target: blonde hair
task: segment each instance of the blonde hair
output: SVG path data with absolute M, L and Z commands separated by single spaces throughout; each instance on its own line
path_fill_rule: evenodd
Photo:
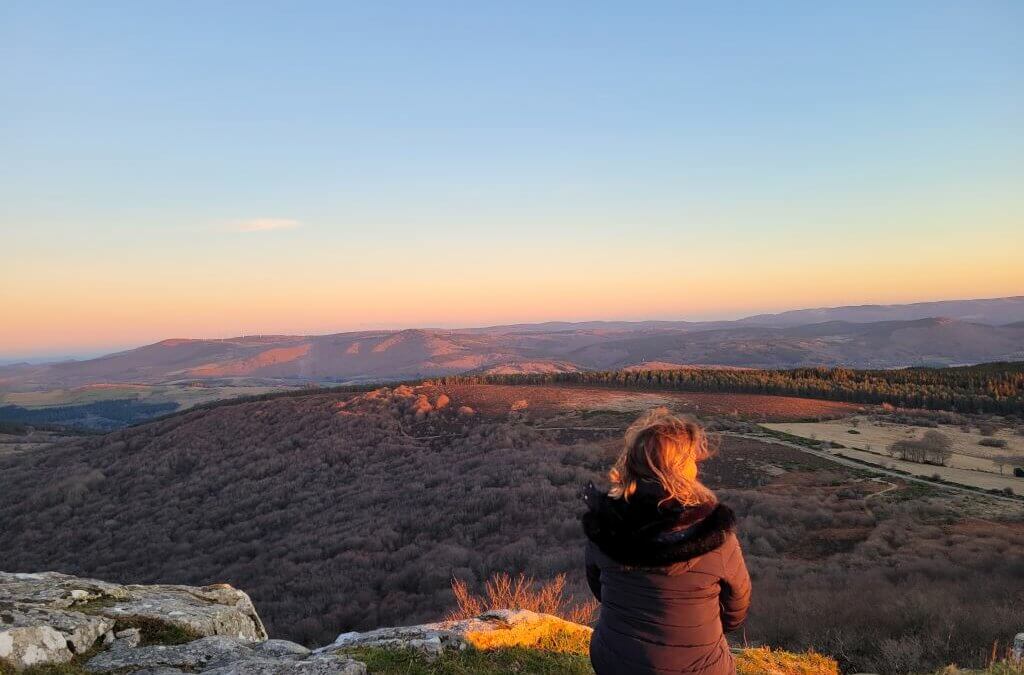
M 645 480 L 659 483 L 667 495 L 659 504 L 672 500 L 687 506 L 717 501 L 714 494 L 696 479 L 685 475 L 684 468 L 690 460 L 700 462 L 712 455 L 707 436 L 702 426 L 694 420 L 673 415 L 664 406 L 647 412 L 629 426 L 625 434 L 624 447 L 609 474 L 611 485 L 609 496 L 626 500 L 637 491 L 638 481 Z

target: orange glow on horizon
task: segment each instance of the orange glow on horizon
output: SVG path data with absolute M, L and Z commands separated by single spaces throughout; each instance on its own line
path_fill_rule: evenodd
M 882 304 L 1019 295 L 1024 291 L 1022 273 L 1015 264 L 975 271 L 962 269 L 963 276 L 934 278 L 915 268 L 898 275 L 855 276 L 856 272 L 838 267 L 834 262 L 802 269 L 800 275 L 766 275 L 767 270 L 749 266 L 744 273 L 720 277 L 711 270 L 639 275 L 619 268 L 594 277 L 565 273 L 543 274 L 531 279 L 509 273 L 508 281 L 495 274 L 475 280 L 458 276 L 384 278 L 367 283 L 334 282 L 329 278 L 267 281 L 245 279 L 210 287 L 202 282 L 183 281 L 170 290 L 156 281 L 122 285 L 95 279 L 67 285 L 57 280 L 3 301 L 8 323 L 0 338 L 0 355 L 95 350 L 154 342 L 168 338 L 220 338 L 248 334 L 321 334 L 346 331 L 414 327 L 465 327 L 550 321 L 738 318 L 750 314 L 813 307 L 859 304 Z M 983 283 L 964 284 L 973 273 Z

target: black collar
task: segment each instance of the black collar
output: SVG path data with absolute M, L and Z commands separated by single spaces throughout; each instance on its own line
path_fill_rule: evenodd
M 735 515 L 728 506 L 715 502 L 687 507 L 672 501 L 661 503 L 665 495 L 659 486 L 642 483 L 628 501 L 611 498 L 590 484 L 583 490 L 583 498 L 588 508 L 581 519 L 586 536 L 606 555 L 620 564 L 641 567 L 662 567 L 689 560 L 714 550 L 723 544 L 727 534 L 735 529 Z

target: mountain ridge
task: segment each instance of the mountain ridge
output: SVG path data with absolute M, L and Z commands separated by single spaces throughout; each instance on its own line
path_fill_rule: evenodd
M 893 368 L 921 365 L 944 366 L 1024 359 L 1024 295 L 1012 298 L 799 310 L 772 315 L 757 315 L 734 321 L 549 322 L 464 329 L 415 328 L 345 332 L 322 335 L 266 335 L 216 339 L 172 338 L 90 359 L 43 364 L 14 364 L 0 367 L 0 390 L 19 391 L 115 382 L 156 384 L 176 382 L 237 380 L 286 383 L 383 381 L 479 372 L 530 372 L 629 368 L 648 361 L 688 366 L 717 366 L 772 368 L 815 366 L 844 366 L 864 368 Z M 934 316 L 917 316 L 924 311 L 950 310 Z M 857 319 L 887 317 L 873 322 Z

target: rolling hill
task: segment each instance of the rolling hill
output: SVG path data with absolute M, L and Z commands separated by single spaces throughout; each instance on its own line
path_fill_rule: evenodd
M 366 331 L 314 336 L 250 336 L 226 339 L 173 339 L 88 360 L 0 366 L 0 391 L 26 391 L 114 383 L 162 384 L 191 382 L 274 385 L 310 382 L 355 382 L 396 380 L 474 372 L 559 372 L 630 367 L 646 362 L 686 366 L 719 366 L 774 368 L 839 365 L 862 368 L 891 368 L 920 365 L 943 366 L 1024 359 L 1024 297 L 1004 299 L 807 310 L 760 316 L 729 322 L 603 322 L 527 324 L 456 330 L 428 329 Z M 917 315 L 946 310 L 955 317 Z
M 790 326 L 831 321 L 841 321 L 865 323 L 884 321 L 909 321 L 928 318 L 943 317 L 973 323 L 1000 325 L 1024 321 L 1024 296 L 1000 298 L 941 301 L 885 305 L 866 305 L 793 310 L 774 314 L 762 314 L 741 319 L 739 323 L 757 325 Z

